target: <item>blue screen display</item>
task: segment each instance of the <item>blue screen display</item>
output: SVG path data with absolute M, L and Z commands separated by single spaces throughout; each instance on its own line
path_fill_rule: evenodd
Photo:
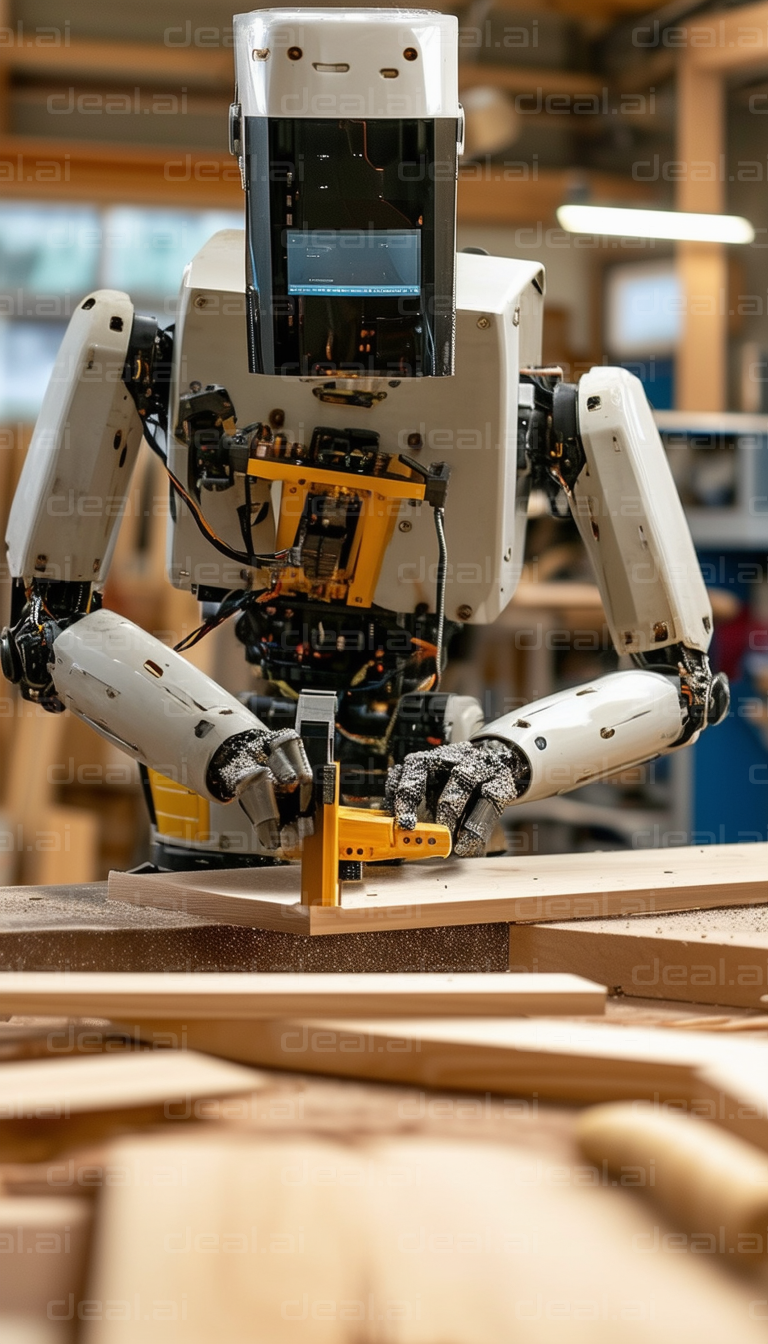
M 418 230 L 296 230 L 287 230 L 288 295 L 367 296 L 418 296 L 420 292 L 420 234 Z

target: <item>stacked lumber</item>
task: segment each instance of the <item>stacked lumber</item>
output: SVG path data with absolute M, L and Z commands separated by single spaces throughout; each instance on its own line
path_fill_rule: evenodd
M 511 1334 L 523 1344 L 628 1340 L 632 1344 L 755 1344 L 765 1336 L 754 1289 L 741 1272 L 768 1266 L 768 1241 L 757 1250 L 768 1212 L 768 1038 L 759 1032 L 738 1036 L 691 1029 L 690 1010 L 661 1013 L 641 1026 L 606 1000 L 603 985 L 571 974 L 246 974 L 14 972 L 0 974 L 0 1033 L 18 1053 L 0 1064 L 0 1240 L 13 1273 L 0 1283 L 0 1337 L 93 1344 L 251 1339 L 367 1342 L 493 1344 Z

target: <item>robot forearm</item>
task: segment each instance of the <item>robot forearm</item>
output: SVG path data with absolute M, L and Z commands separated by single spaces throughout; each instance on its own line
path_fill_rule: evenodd
M 524 758 L 525 786 L 519 796 L 527 802 L 567 792 L 581 785 L 669 751 L 681 739 L 687 714 L 681 703 L 681 693 L 672 678 L 654 672 L 637 670 L 611 674 L 579 687 L 570 688 L 537 701 L 486 725 L 472 742 L 491 739 L 509 744 Z
M 136 760 L 204 796 L 223 803 L 238 799 L 267 849 L 277 848 L 280 819 L 274 789 L 303 792 L 311 783 L 311 773 L 300 741 L 294 732 L 270 732 L 241 703 L 173 650 L 114 612 L 103 610 L 91 613 L 66 628 L 54 640 L 51 673 L 56 692 L 63 705 Z

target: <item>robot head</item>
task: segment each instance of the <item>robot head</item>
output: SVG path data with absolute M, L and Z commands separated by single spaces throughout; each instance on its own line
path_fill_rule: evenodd
M 234 17 L 237 86 L 230 122 L 230 145 L 240 162 L 246 198 L 246 255 L 250 370 L 255 373 L 346 378 L 441 376 L 453 373 L 456 176 L 462 119 L 457 90 L 458 27 L 456 18 L 428 11 L 386 10 L 266 9 Z

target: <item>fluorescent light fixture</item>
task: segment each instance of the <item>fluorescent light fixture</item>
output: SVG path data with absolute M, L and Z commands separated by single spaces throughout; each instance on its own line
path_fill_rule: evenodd
M 572 204 L 565 204 L 557 210 L 557 221 L 563 229 L 573 233 L 717 243 L 747 244 L 754 240 L 754 229 L 748 220 L 738 216 Z

